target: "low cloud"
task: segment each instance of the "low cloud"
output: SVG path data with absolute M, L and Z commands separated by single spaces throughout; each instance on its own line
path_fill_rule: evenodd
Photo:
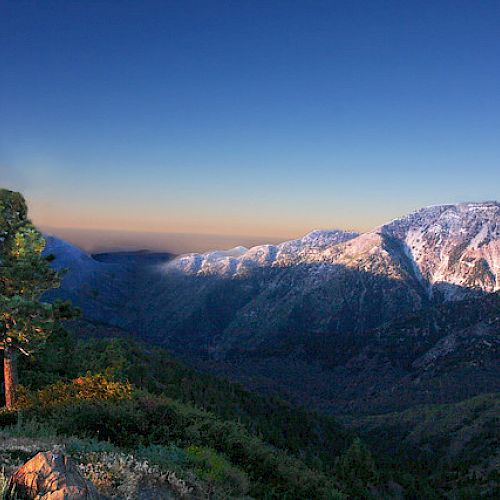
M 96 253 L 112 251 L 122 251 L 147 250 L 169 252 L 175 254 L 180 254 L 194 252 L 203 252 L 211 250 L 229 249 L 239 245 L 247 247 L 268 243 L 278 243 L 288 238 L 270 238 L 255 236 L 222 235 L 202 234 L 170 233 L 119 231 L 45 227 L 40 228 L 46 233 L 62 238 L 79 247 L 88 253 Z

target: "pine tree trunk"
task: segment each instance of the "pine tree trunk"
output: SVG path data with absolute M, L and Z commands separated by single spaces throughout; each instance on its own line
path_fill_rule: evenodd
M 7 409 L 13 409 L 17 402 L 17 353 L 6 341 L 4 351 L 4 377 L 5 399 L 5 405 Z

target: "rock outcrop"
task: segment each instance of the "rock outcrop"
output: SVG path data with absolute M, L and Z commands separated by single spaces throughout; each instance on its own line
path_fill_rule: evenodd
M 21 498 L 43 500 L 97 500 L 102 498 L 98 493 L 94 485 L 83 477 L 74 463 L 64 454 L 53 452 L 40 452 L 13 473 L 8 485 L 6 498 L 11 500 Z

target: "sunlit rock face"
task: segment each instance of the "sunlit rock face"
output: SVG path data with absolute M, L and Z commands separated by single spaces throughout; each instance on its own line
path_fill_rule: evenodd
M 498 291 L 500 284 L 500 205 L 496 202 L 466 203 L 455 205 L 447 205 L 425 208 L 383 226 L 381 232 L 395 238 L 402 243 L 404 249 L 410 259 L 414 262 L 416 271 L 431 293 L 438 288 L 444 290 L 447 298 L 463 295 L 455 287 L 473 288 L 488 292 Z
M 218 251 L 201 254 L 194 253 L 181 256 L 164 267 L 164 271 L 178 271 L 188 274 L 211 275 L 229 277 L 235 277 L 247 274 L 258 267 L 286 266 L 311 261 L 331 247 L 339 243 L 357 237 L 358 233 L 335 230 L 316 230 L 299 239 L 285 242 L 278 245 L 261 245 L 248 249 L 244 247 L 239 247 L 226 251 Z
M 469 288 L 491 293 L 499 289 L 500 275 L 500 205 L 494 202 L 435 206 L 422 209 L 384 225 L 371 232 L 360 235 L 351 232 L 335 231 L 314 231 L 301 239 L 289 241 L 278 245 L 262 245 L 247 250 L 242 247 L 226 252 L 215 252 L 185 255 L 169 263 L 164 267 L 165 271 L 178 271 L 191 275 L 210 275 L 232 278 L 250 273 L 254 268 L 279 267 L 317 263 L 341 264 L 349 268 L 380 274 L 397 279 L 406 279 L 405 273 L 409 273 L 419 280 L 430 297 L 436 291 L 442 291 L 446 299 L 461 297 Z

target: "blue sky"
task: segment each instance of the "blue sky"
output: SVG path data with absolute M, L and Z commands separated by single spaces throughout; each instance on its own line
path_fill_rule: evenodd
M 315 228 L 339 227 L 365 230 L 420 206 L 468 200 L 500 199 L 500 3 L 495 1 L 341 1 L 202 1 L 160 2 L 60 1 L 28 2 L 0 1 L 0 184 L 26 192 L 35 222 L 46 226 L 256 236 L 268 239 L 297 236 Z

